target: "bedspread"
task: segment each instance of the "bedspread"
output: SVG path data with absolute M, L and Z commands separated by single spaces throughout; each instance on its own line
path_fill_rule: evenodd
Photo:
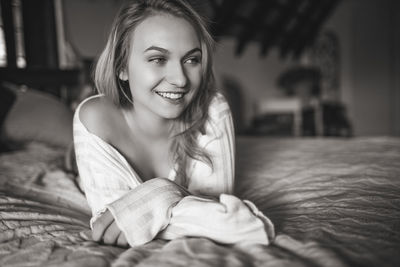
M 400 138 L 314 139 L 242 138 L 237 139 L 237 162 L 235 194 L 241 198 L 250 200 L 274 222 L 277 234 L 275 241 L 269 246 L 249 244 L 221 245 L 205 238 L 184 237 L 171 241 L 155 240 L 145 245 L 127 249 L 97 244 L 88 238 L 90 211 L 72 176 L 62 170 L 63 150 L 40 143 L 30 143 L 22 150 L 0 155 L 0 266 L 400 266 L 400 185 Z

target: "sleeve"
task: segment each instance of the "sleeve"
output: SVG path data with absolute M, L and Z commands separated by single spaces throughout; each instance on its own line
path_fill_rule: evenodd
M 189 193 L 183 188 L 166 178 L 153 178 L 136 187 L 120 198 L 107 206 L 114 218 L 118 226 L 125 235 L 129 244 L 133 246 L 141 245 L 151 241 L 156 237 L 158 233 L 164 229 L 169 225 L 172 214 L 173 207 L 183 198 Z
M 167 228 L 159 234 L 159 238 L 170 239 L 174 239 L 187 236 L 194 237 L 206 237 L 223 244 L 232 244 L 242 242 L 261 244 L 267 245 L 271 243 L 275 236 L 274 224 L 260 211 L 256 207 L 253 203 L 247 200 L 241 200 L 234 195 L 220 194 L 219 200 L 212 200 L 195 196 L 186 196 L 173 207 L 171 220 Z
M 199 138 L 199 144 L 206 152 L 210 156 L 212 163 L 212 167 L 201 161 L 194 160 L 189 172 L 188 173 L 189 183 L 188 188 L 190 192 L 196 195 L 218 196 L 223 193 L 228 194 L 232 194 L 234 189 L 235 165 L 235 140 L 232 116 L 229 106 L 225 99 L 222 95 L 218 95 L 216 99 L 211 103 L 209 114 L 209 120 L 206 126 L 206 134 Z

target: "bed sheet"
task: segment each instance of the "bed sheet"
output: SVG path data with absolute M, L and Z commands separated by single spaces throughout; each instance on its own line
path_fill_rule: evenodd
M 254 202 L 275 224 L 278 235 L 271 246 L 249 244 L 221 245 L 205 238 L 183 238 L 170 241 L 156 240 L 145 245 L 127 249 L 97 244 L 88 238 L 90 212 L 84 198 L 75 183 L 74 176 L 63 171 L 64 150 L 41 143 L 30 143 L 22 150 L 0 155 L 0 266 L 307 266 L 400 266 L 400 166 L 400 138 L 314 139 L 290 139 L 241 137 L 237 141 L 236 195 Z
M 239 152 L 237 194 L 242 197 L 252 199 L 269 217 L 275 224 L 278 235 L 275 245 L 282 247 L 289 246 L 289 250 L 305 260 L 317 261 L 322 260 L 322 266 L 339 266 L 339 263 L 328 264 L 330 259 L 338 260 L 343 264 L 350 266 L 400 266 L 400 187 L 400 140 L 396 138 L 380 138 L 336 139 L 245 139 L 238 143 Z M 289 241 L 279 242 L 279 237 L 284 235 Z

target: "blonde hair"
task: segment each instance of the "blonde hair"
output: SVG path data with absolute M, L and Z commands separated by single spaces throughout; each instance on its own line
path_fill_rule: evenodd
M 128 82 L 119 79 L 119 75 L 127 65 L 130 48 L 130 42 L 132 34 L 137 25 L 148 17 L 158 14 L 167 14 L 187 20 L 197 32 L 200 38 L 202 54 L 202 81 L 192 101 L 179 118 L 175 122 L 174 130 L 178 132 L 175 136 L 170 151 L 174 159 L 178 166 L 176 170 L 178 177 L 187 183 L 186 178 L 186 167 L 188 158 L 201 160 L 212 166 L 209 155 L 198 146 L 197 141 L 197 134 L 205 132 L 204 126 L 208 116 L 208 110 L 210 103 L 216 92 L 214 85 L 214 77 L 212 67 L 212 52 L 214 48 L 214 41 L 207 29 L 205 22 L 200 16 L 188 3 L 183 0 L 135 0 L 129 2 L 121 8 L 114 22 L 105 48 L 101 54 L 97 62 L 94 77 L 95 84 L 98 91 L 111 99 L 116 106 L 123 108 L 131 108 L 134 102 L 131 95 Z

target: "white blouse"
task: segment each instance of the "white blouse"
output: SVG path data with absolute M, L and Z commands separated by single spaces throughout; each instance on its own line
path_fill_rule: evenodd
M 233 243 L 244 239 L 259 240 L 268 243 L 268 234 L 260 235 L 260 229 L 264 229 L 263 224 L 271 224 L 269 220 L 258 211 L 253 204 L 247 201 L 242 201 L 232 196 L 234 184 L 235 148 L 234 132 L 231 113 L 228 104 L 222 95 L 218 94 L 212 101 L 208 112 L 209 116 L 205 129 L 205 134 L 199 134 L 198 141 L 199 146 L 207 151 L 213 163 L 212 168 L 202 161 L 194 160 L 189 161 L 187 171 L 188 188 L 186 189 L 174 182 L 176 174 L 174 170 L 170 171 L 169 177 L 152 179 L 144 183 L 137 173 L 123 156 L 112 146 L 88 130 L 81 121 L 79 115 L 81 106 L 90 99 L 104 96 L 98 95 L 87 98 L 76 109 L 73 122 L 75 152 L 80 178 L 88 203 L 92 210 L 91 224 L 108 208 L 131 246 L 142 244 L 150 241 L 157 236 L 167 239 L 171 239 L 183 236 L 206 236 L 223 243 Z M 225 236 L 221 229 L 228 230 L 226 214 L 228 205 L 237 205 L 245 209 L 244 213 L 248 215 L 244 217 L 247 226 L 237 224 L 240 220 L 236 219 L 230 225 L 235 228 L 230 229 L 230 233 L 236 229 L 237 236 L 230 234 Z M 202 195 L 219 197 L 221 202 L 193 196 Z M 248 229 L 252 227 L 253 236 L 246 233 L 246 237 L 241 235 L 241 231 Z M 220 224 L 213 233 L 212 228 L 217 225 L 218 219 Z M 212 224 L 205 218 L 212 218 Z M 209 229 L 206 234 L 204 229 Z M 253 224 L 249 225 L 249 219 Z

